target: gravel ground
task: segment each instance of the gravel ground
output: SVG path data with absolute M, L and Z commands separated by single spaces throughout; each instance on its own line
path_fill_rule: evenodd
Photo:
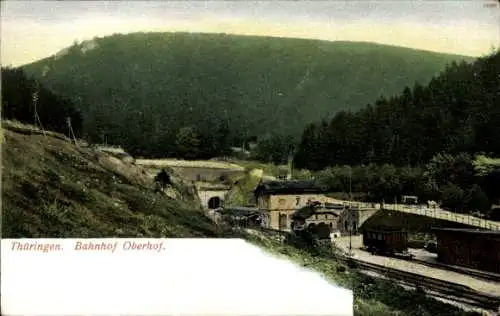
M 490 281 L 480 280 L 473 277 L 461 274 L 456 272 L 430 267 L 414 262 L 381 256 L 373 255 L 359 249 L 362 245 L 362 236 L 352 236 L 352 245 L 354 256 L 357 259 L 367 262 L 418 274 L 439 279 L 450 282 L 467 286 L 475 290 L 496 295 L 500 297 L 500 283 Z M 341 237 L 333 240 L 341 249 L 348 250 L 349 246 L 349 237 Z

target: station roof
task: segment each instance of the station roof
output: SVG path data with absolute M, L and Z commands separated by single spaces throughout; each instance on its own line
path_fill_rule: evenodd
M 319 183 L 315 181 L 279 181 L 275 180 L 273 181 L 263 181 L 259 184 L 255 190 L 255 194 L 296 194 L 319 193 L 329 193 L 328 187 Z

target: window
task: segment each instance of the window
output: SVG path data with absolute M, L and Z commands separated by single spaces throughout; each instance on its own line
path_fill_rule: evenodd
M 284 214 L 279 214 L 279 229 L 283 229 L 287 227 L 287 216 Z
M 300 202 L 300 196 L 297 196 L 296 199 L 296 206 L 299 206 Z

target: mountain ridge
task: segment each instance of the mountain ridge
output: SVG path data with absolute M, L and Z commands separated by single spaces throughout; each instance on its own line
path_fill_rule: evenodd
M 149 34 L 162 34 L 166 33 L 173 34 L 183 34 L 190 35 L 188 34 L 209 35 L 232 36 L 246 38 L 258 38 L 271 39 L 284 40 L 288 39 L 309 41 L 314 42 L 334 43 L 341 44 L 365 44 L 374 45 L 382 47 L 395 48 L 420 52 L 452 56 L 456 58 L 464 58 L 472 60 L 482 57 L 480 56 L 474 56 L 463 54 L 429 50 L 427 49 L 408 47 L 409 46 L 393 45 L 384 43 L 365 41 L 332 40 L 312 38 L 291 37 L 269 36 L 239 34 L 208 32 L 160 32 L 156 31 L 154 32 L 143 32 L 121 33 L 115 33 L 111 35 L 90 37 L 79 41 L 74 41 L 79 45 L 85 44 L 96 40 L 118 35 L 126 35 L 146 33 Z M 46 57 L 16 66 L 16 67 L 28 67 L 33 64 L 53 58 L 59 55 L 64 55 L 72 45 L 69 45 Z M 486 53 L 482 55 L 487 55 Z
M 193 125 L 199 134 L 212 134 L 217 126 L 228 125 L 233 144 L 249 136 L 263 137 L 274 134 L 299 136 L 306 124 L 331 117 L 340 110 L 356 110 L 382 96 L 391 97 L 399 93 L 406 86 L 420 82 L 424 84 L 453 61 L 473 61 L 472 57 L 436 53 L 383 44 L 356 42 L 213 34 L 209 33 L 142 33 L 138 32 L 94 38 L 72 46 L 56 59 L 56 54 L 23 67 L 27 72 L 58 93 L 73 99 L 84 115 L 84 130 L 90 139 L 101 139 L 104 133 L 109 141 L 132 147 L 130 138 L 152 138 L 150 148 L 159 147 L 169 153 L 166 143 L 173 143 L 180 128 Z M 135 126 L 132 130 L 118 127 L 124 125 Z M 130 137 L 123 136 L 131 133 L 136 136 Z

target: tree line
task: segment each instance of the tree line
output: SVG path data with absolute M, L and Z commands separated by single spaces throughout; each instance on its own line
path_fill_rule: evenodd
M 476 211 L 488 213 L 493 202 L 498 204 L 500 197 L 500 168 L 496 168 L 486 173 L 479 172 L 476 159 L 465 152 L 455 156 L 444 154 L 439 154 L 432 158 L 429 163 L 419 167 L 405 166 L 397 167 L 391 164 L 375 165 L 375 164 L 351 166 L 333 166 L 314 173 L 314 177 L 321 182 L 329 186 L 332 191 L 343 192 L 353 192 L 353 196 L 365 201 L 390 203 L 401 202 L 401 195 L 416 195 L 422 203 L 430 200 L 437 201 L 441 206 L 456 212 L 467 212 Z
M 356 112 L 344 111 L 338 112 L 331 121 L 311 124 L 305 128 L 295 159 L 297 166 L 316 171 L 332 165 L 384 164 L 420 166 L 428 162 L 432 157 L 441 152 L 456 155 L 462 152 L 471 154 L 482 152 L 492 156 L 500 155 L 500 77 L 500 51 L 470 63 L 452 63 L 439 75 L 433 78 L 426 87 L 416 83 L 412 89 L 406 87 L 401 95 L 389 98 L 381 97 L 375 102 Z
M 400 95 L 389 98 L 381 97 L 375 102 L 356 112 L 344 111 L 338 112 L 329 122 L 325 120 L 319 123 L 309 124 L 304 130 L 295 158 L 295 167 L 316 171 L 317 176 L 328 183 L 333 189 L 348 192 L 346 181 L 351 178 L 352 189 L 359 192 L 367 192 L 367 199 L 391 201 L 401 195 L 417 195 L 425 199 L 442 201 L 444 205 L 458 212 L 468 210 L 488 210 L 492 203 L 500 203 L 500 168 L 494 168 L 486 172 L 479 172 L 475 155 L 482 154 L 492 157 L 500 157 L 500 50 L 472 63 L 452 63 L 426 86 L 416 83 L 412 90 L 407 86 Z
M 185 126 L 178 129 L 158 128 L 153 113 L 145 113 L 146 117 L 137 124 L 132 124 L 127 127 L 131 133 L 123 137 L 122 132 L 114 136 L 115 131 L 109 118 L 110 114 L 109 110 L 105 110 L 94 117 L 91 123 L 87 122 L 86 126 L 93 126 L 92 129 L 84 131 L 83 125 L 84 121 L 78 103 L 58 95 L 33 78 L 27 75 L 22 68 L 1 67 L 2 81 L 2 118 L 15 120 L 27 124 L 41 125 L 44 129 L 67 134 L 68 132 L 67 118 L 71 118 L 71 125 L 76 136 L 83 138 L 92 143 L 106 143 L 114 137 L 123 140 L 117 144 L 122 146 L 133 155 L 152 157 L 161 157 L 172 156 L 189 159 L 203 159 L 230 154 L 231 139 L 229 137 L 229 127 L 226 121 L 215 117 L 207 118 L 207 122 L 196 125 Z M 35 107 L 39 118 L 35 119 Z

